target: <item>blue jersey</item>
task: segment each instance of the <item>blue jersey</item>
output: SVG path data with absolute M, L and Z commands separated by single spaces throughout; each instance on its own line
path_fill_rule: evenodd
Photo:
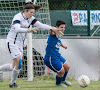
M 44 56 L 60 56 L 59 49 L 59 48 L 61 45 L 61 39 L 59 37 L 59 39 L 55 36 L 57 35 L 51 35 L 51 33 L 48 37 L 46 51 L 46 55 Z
M 63 66 L 64 63 L 65 65 L 66 60 L 63 58 L 59 52 L 59 48 L 61 45 L 61 38 L 57 38 L 56 35 L 51 35 L 51 33 L 48 37 L 46 50 L 46 54 L 44 58 L 44 61 L 45 65 L 55 72 L 60 72 Z

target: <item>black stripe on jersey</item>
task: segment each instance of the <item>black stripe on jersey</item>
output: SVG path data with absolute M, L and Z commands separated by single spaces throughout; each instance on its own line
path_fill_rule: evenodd
M 19 23 L 20 25 L 20 21 L 19 20 L 15 20 L 14 22 L 13 20 L 13 24 Z
M 8 41 L 8 49 L 11 54 L 9 43 Z
M 17 33 L 14 41 L 14 45 L 15 44 L 17 36 Z
M 34 19 L 31 24 L 34 25 L 37 20 L 38 19 Z

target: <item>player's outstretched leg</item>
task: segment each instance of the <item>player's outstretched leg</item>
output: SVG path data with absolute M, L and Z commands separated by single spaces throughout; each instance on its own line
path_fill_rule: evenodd
M 0 71 L 12 71 L 13 69 L 13 68 L 12 64 L 8 63 L 8 64 L 1 65 L 0 67 Z

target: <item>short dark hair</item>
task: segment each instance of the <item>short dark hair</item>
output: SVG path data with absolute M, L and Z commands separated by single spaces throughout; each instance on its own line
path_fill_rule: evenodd
M 63 24 L 67 24 L 63 21 L 61 20 L 57 20 L 59 21 L 56 21 L 56 26 L 58 27 Z
M 26 10 L 33 9 L 37 10 L 41 8 L 41 5 L 34 5 L 33 2 L 29 2 L 25 3 L 24 7 L 24 11 L 26 8 Z

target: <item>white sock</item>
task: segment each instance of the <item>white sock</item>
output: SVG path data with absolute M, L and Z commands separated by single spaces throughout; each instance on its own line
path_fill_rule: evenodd
M 18 76 L 20 70 L 18 68 L 18 70 L 14 67 L 12 71 L 11 80 L 10 84 L 12 85 L 15 81 L 16 83 L 16 80 Z
M 1 65 L 0 67 L 0 71 L 9 71 L 13 70 L 13 68 L 12 64 L 8 63 L 8 64 Z

